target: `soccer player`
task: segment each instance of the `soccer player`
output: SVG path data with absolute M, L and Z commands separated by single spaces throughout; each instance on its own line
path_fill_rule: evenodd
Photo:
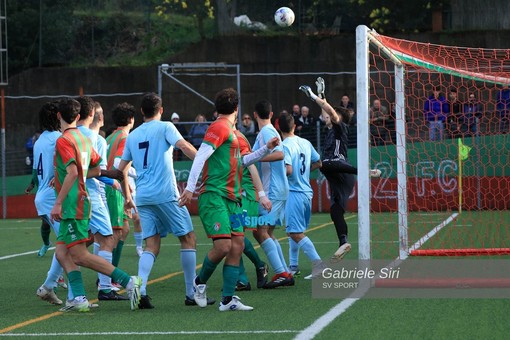
M 325 84 L 323 79 L 319 77 L 316 82 L 319 95 L 315 95 L 309 86 L 300 86 L 300 90 L 304 92 L 309 98 L 321 107 L 328 131 L 325 138 L 322 159 L 322 164 L 321 171 L 328 181 L 330 189 L 331 204 L 330 209 L 330 215 L 335 227 L 339 243 L 339 249 L 333 254 L 333 259 L 342 259 L 351 249 L 351 245 L 348 241 L 348 227 L 344 216 L 346 209 L 348 199 L 354 187 L 357 169 L 349 164 L 347 158 L 348 134 L 348 124 L 351 118 L 351 114 L 348 110 L 335 109 L 327 102 L 324 95 L 325 89 Z M 372 177 L 378 177 L 382 173 L 377 168 L 370 171 Z
M 181 136 L 176 127 L 170 122 L 160 121 L 163 113 L 162 99 L 154 93 L 149 93 L 142 98 L 141 111 L 145 121 L 126 137 L 124 149 L 118 170 L 123 172 L 122 190 L 125 200 L 125 207 L 128 209 L 137 208 L 141 221 L 143 236 L 146 242 L 146 247 L 139 260 L 139 267 L 138 272 L 142 279 L 140 309 L 154 309 L 146 290 L 148 278 L 160 249 L 161 239 L 170 233 L 179 238 L 181 246 L 180 255 L 184 276 L 186 294 L 185 305 L 196 305 L 193 297 L 194 293 L 193 280 L 196 274 L 196 237 L 194 232 L 190 215 L 186 207 L 179 206 L 178 201 L 179 195 L 173 165 L 173 149 L 177 146 L 189 159 L 194 159 L 197 150 Z M 137 189 L 136 202 L 133 202 L 128 183 L 128 174 L 131 164 L 137 171 L 136 185 Z M 215 300 L 209 299 L 206 304 L 214 304 Z
M 103 199 L 104 193 L 104 186 L 101 182 L 114 187 L 120 190 L 120 184 L 113 179 L 102 176 L 99 178 L 87 178 L 86 185 L 91 202 L 92 213 L 89 224 L 90 229 L 94 237 L 94 253 L 113 264 L 113 251 L 115 239 L 114 238 L 108 209 Z M 92 147 L 100 155 L 101 159 L 100 165 L 103 174 L 107 174 L 106 155 L 106 145 L 100 145 L 100 135 L 89 128 L 94 119 L 95 113 L 95 104 L 91 97 L 83 96 L 76 99 L 80 104 L 80 116 L 77 125 L 78 130 L 84 135 L 90 139 Z M 98 272 L 99 285 L 98 300 L 127 300 L 127 297 L 119 294 L 112 288 L 112 282 L 110 277 Z
M 195 279 L 195 300 L 200 307 L 206 307 L 206 284 L 220 262 L 225 259 L 223 267 L 223 279 L 222 300 L 219 307 L 219 311 L 248 311 L 254 308 L 250 306 L 244 305 L 238 296 L 234 296 L 236 285 L 239 275 L 239 262 L 242 254 L 244 242 L 244 234 L 242 224 L 231 225 L 231 216 L 240 214 L 242 166 L 249 166 L 268 154 L 279 142 L 279 138 L 274 138 L 256 152 L 252 153 L 241 158 L 239 142 L 232 126 L 238 113 L 238 106 L 239 98 L 237 92 L 231 87 L 218 92 L 215 97 L 215 107 L 218 113 L 218 117 L 209 127 L 193 162 L 186 188 L 180 198 L 180 205 L 189 203 L 194 193 L 199 174 L 203 168 L 202 183 L 198 200 L 199 214 L 206 233 L 213 241 L 213 246 L 206 256 L 199 274 Z
M 319 268 L 322 263 L 321 259 L 317 252 L 313 243 L 303 232 L 308 228 L 310 222 L 313 192 L 310 182 L 310 172 L 321 167 L 321 163 L 320 156 L 309 141 L 294 134 L 295 129 L 295 125 L 293 116 L 288 114 L 279 116 L 279 128 L 282 133 L 284 154 L 284 160 L 289 183 L 289 193 L 286 204 L 285 211 L 286 231 L 289 238 L 289 260 L 290 270 L 299 271 L 298 264 L 299 249 L 302 249 L 305 254 L 312 262 L 313 268 Z
M 50 213 L 50 219 L 61 223 L 56 248 L 56 255 L 59 262 L 67 273 L 70 287 L 75 299 L 66 302 L 66 310 L 89 311 L 89 303 L 86 297 L 80 266 L 86 267 L 108 276 L 121 283 L 127 290 L 132 311 L 139 305 L 141 278 L 134 276 L 130 277 L 127 273 L 115 267 L 102 257 L 89 253 L 86 247 L 91 211 L 91 201 L 85 185 L 85 178 L 101 175 L 100 163 L 102 159 L 94 149 L 90 140 L 77 129 L 77 122 L 79 118 L 80 103 L 73 99 L 65 99 L 60 102 L 57 115 L 60 121 L 62 134 L 56 141 L 54 162 L 55 172 L 55 187 L 57 196 Z
M 262 181 L 264 190 L 267 194 L 269 199 L 272 203 L 272 209 L 269 213 L 263 206 L 259 206 L 259 215 L 266 219 L 267 223 L 264 225 L 259 225 L 257 229 L 253 234 L 256 239 L 265 253 L 275 273 L 271 281 L 264 284 L 261 288 L 270 289 L 282 286 L 290 286 L 294 285 L 294 279 L 287 267 L 283 252 L 278 241 L 273 235 L 274 229 L 276 225 L 283 225 L 285 205 L 288 193 L 288 182 L 285 169 L 283 149 L 280 144 L 271 154 L 264 158 L 257 165 L 258 170 Z M 253 147 L 254 152 L 258 150 L 262 147 L 272 138 L 278 138 L 280 141 L 280 136 L 277 131 L 271 123 L 271 119 L 273 115 L 271 103 L 265 99 L 256 103 L 254 115 L 256 118 L 260 129 Z
M 59 223 L 50 219 L 50 213 L 56 198 L 55 191 L 50 183 L 54 179 L 53 160 L 56 140 L 60 137 L 60 123 L 57 117 L 58 103 L 54 102 L 44 104 L 39 113 L 39 122 L 43 131 L 34 145 L 33 152 L 34 158 L 33 167 L 34 165 L 35 182 L 38 188 L 34 201 L 38 214 L 43 222 L 52 227 L 57 236 L 59 233 Z M 55 255 L 53 255 L 52 262 L 45 281 L 38 289 L 36 293 L 41 299 L 52 304 L 61 305 L 62 301 L 57 297 L 54 291 L 57 285 L 57 281 L 62 274 L 63 269 L 57 260 Z
M 134 124 L 135 107 L 127 103 L 120 103 L 113 109 L 112 116 L 116 128 L 107 138 L 108 149 L 107 156 L 107 165 L 108 169 L 113 169 L 117 168 L 121 159 L 127 137 Z M 119 236 L 114 254 L 120 257 L 120 253 L 129 230 L 128 216 L 124 212 L 124 199 L 121 192 L 106 187 L 108 202 L 108 206 L 113 229 L 117 234 L 116 227 L 120 231 Z M 142 244 L 143 241 L 139 216 L 136 211 L 132 211 L 131 214 L 135 229 L 134 233 L 136 245 L 136 250 L 139 257 L 143 253 Z M 128 175 L 131 195 L 134 201 L 136 195 L 135 188 L 134 178 L 136 178 L 136 172 L 134 167 L 130 167 Z M 112 263 L 118 263 L 118 259 Z
M 246 217 L 251 221 L 258 221 L 258 212 L 259 202 L 267 211 L 271 210 L 272 206 L 264 191 L 256 166 L 253 164 L 243 170 L 241 185 L 242 189 L 242 202 L 241 206 L 244 214 L 239 218 L 233 219 L 238 223 L 246 222 Z M 244 240 L 244 248 L 243 252 L 255 266 L 257 275 L 257 287 L 261 288 L 266 283 L 267 271 L 267 264 L 261 260 L 253 245 L 245 235 Z M 240 273 L 236 286 L 236 291 L 247 291 L 252 289 L 245 271 L 242 255 L 239 266 Z M 234 123 L 234 131 L 239 142 L 241 157 L 252 152 L 250 144 L 246 137 L 240 131 L 236 129 L 236 123 Z M 258 226 L 252 224 L 248 225 L 244 224 L 244 230 L 256 230 Z

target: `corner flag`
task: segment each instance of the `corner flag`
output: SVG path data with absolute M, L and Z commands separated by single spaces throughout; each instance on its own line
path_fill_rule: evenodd
M 463 144 L 461 139 L 459 138 L 458 138 L 459 156 L 460 160 L 465 160 L 468 158 L 471 147 L 467 146 Z

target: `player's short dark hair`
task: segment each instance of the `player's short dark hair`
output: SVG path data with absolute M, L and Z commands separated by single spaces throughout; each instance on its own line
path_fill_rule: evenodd
M 348 125 L 351 119 L 351 116 L 348 109 L 341 107 L 336 107 L 335 105 L 334 109 L 336 112 L 336 113 L 340 115 L 342 119 L 342 122 Z
M 255 111 L 260 118 L 263 119 L 268 119 L 270 118 L 270 114 L 272 111 L 272 107 L 271 103 L 267 100 L 262 100 L 258 102 L 257 102 L 255 106 Z
M 123 127 L 128 125 L 130 120 L 134 117 L 136 110 L 134 106 L 126 102 L 122 102 L 124 103 L 117 104 L 114 109 L 113 108 L 112 115 L 113 121 L 117 127 Z
M 70 124 L 74 122 L 76 118 L 80 113 L 81 107 L 81 103 L 76 100 L 71 98 L 67 98 L 60 101 L 59 100 L 58 110 L 59 111 L 62 118 L 66 123 Z
M 59 110 L 59 104 L 58 100 L 53 102 L 48 102 L 44 104 L 41 108 L 39 112 L 39 119 L 40 129 L 44 131 L 44 130 L 51 131 L 60 131 L 60 121 L 57 117 L 57 113 Z
M 290 133 L 292 129 L 293 129 L 295 124 L 293 115 L 289 114 L 281 114 L 278 119 L 279 128 L 282 133 Z
M 91 97 L 86 96 L 82 96 L 76 99 L 76 100 L 80 103 L 81 107 L 79 114 L 80 114 L 80 119 L 78 120 L 83 120 L 87 118 L 92 114 L 95 112 L 95 103 Z
M 153 93 L 148 93 L 143 96 L 141 104 L 141 108 L 143 115 L 147 118 L 151 118 L 155 116 L 160 110 L 162 106 L 162 99 L 157 94 Z
M 236 90 L 232 88 L 227 88 L 219 91 L 215 96 L 215 107 L 218 114 L 223 114 L 228 115 L 233 113 L 238 107 L 239 102 L 239 98 L 238 94 Z

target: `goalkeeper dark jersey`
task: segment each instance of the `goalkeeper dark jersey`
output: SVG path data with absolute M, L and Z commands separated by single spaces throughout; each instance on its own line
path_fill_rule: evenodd
M 332 128 L 328 129 L 328 130 L 324 139 L 324 146 L 322 154 L 322 160 L 330 160 L 347 159 L 348 133 L 348 129 L 347 125 L 342 122 L 337 124 L 333 123 Z

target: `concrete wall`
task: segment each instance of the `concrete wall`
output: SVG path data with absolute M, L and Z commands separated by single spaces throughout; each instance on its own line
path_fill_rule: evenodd
M 312 114 L 319 115 L 319 111 L 298 89 L 299 85 L 306 84 L 313 85 L 318 74 L 325 78 L 327 86 L 326 93 L 330 102 L 336 104 L 344 93 L 348 93 L 355 102 L 355 34 L 330 36 L 280 36 L 276 37 L 240 36 L 203 41 L 191 47 L 182 53 L 166 60 L 161 63 L 218 62 L 241 65 L 241 76 L 242 111 L 252 113 L 255 102 L 263 98 L 271 100 L 275 112 L 285 109 L 289 110 L 293 104 L 310 105 Z M 6 111 L 8 160 L 15 158 L 16 164 L 22 163 L 25 140 L 38 128 L 37 112 L 43 103 L 52 99 L 47 96 L 78 95 L 81 87 L 86 94 L 140 93 L 157 90 L 157 65 L 147 67 L 77 68 L 49 68 L 28 70 L 11 78 L 6 89 Z M 162 93 L 167 120 L 173 112 L 179 112 L 182 121 L 192 121 L 197 113 L 202 113 L 209 117 L 213 110 L 213 106 L 170 79 L 164 76 Z M 449 45 L 495 48 L 509 48 L 510 38 L 506 31 L 480 33 L 452 33 L 399 36 L 405 39 Z M 237 85 L 234 76 L 203 76 L 175 75 L 178 79 L 211 100 L 216 92 L 225 87 Z M 107 126 L 111 125 L 110 112 L 116 103 L 126 101 L 138 107 L 140 95 L 93 97 L 101 102 L 106 112 Z M 21 99 L 20 96 L 44 96 L 37 99 Z M 283 75 L 271 75 L 279 72 Z

